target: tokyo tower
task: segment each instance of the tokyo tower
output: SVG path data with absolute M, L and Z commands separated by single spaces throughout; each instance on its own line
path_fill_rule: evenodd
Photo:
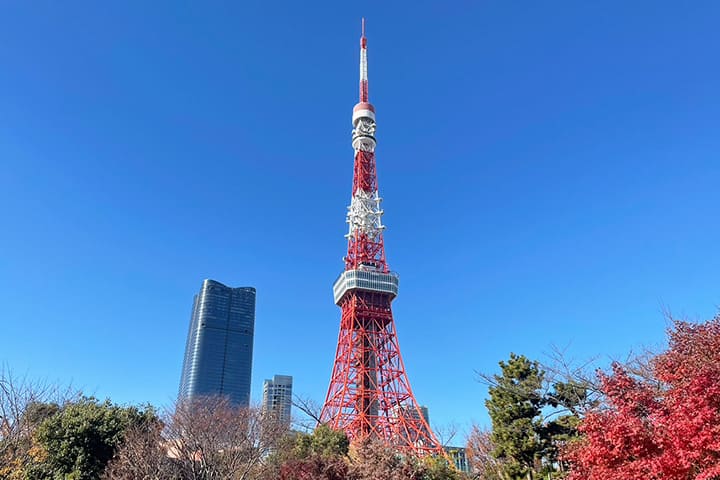
M 375 108 L 369 101 L 367 66 L 367 43 L 363 18 L 360 45 L 360 69 L 359 102 L 354 107 L 352 117 L 352 145 L 355 153 L 352 197 L 346 220 L 349 225 L 347 254 L 344 258 L 345 269 L 333 285 L 334 301 L 342 310 L 336 355 L 326 399 L 320 417 L 322 422 L 336 429 L 343 430 L 352 441 L 373 437 L 401 450 L 421 455 L 432 454 L 444 454 L 442 448 L 419 409 L 406 374 L 399 346 L 391 305 L 398 292 L 398 275 L 388 269 L 384 250 L 381 199 L 378 192 L 375 155 Z

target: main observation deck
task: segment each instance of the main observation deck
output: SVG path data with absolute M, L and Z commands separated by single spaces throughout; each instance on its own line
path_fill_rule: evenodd
M 394 272 L 384 273 L 371 270 L 359 269 L 343 271 L 333 285 L 334 302 L 339 306 L 346 293 L 351 290 L 359 290 L 389 294 L 393 298 L 398 295 L 399 278 L 398 274 Z

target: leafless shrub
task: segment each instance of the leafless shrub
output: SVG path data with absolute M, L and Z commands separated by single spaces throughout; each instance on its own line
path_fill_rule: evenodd
M 158 420 L 149 424 L 132 426 L 127 431 L 123 442 L 118 451 L 108 466 L 102 478 L 109 480 L 170 480 L 179 478 L 179 470 L 174 460 L 168 457 L 167 443 L 162 436 L 163 423 Z
M 287 431 L 288 427 L 269 415 L 263 415 L 260 408 L 240 408 L 232 406 L 227 399 L 220 397 L 207 397 L 178 403 L 166 420 L 165 435 L 168 455 L 173 458 L 182 473 L 182 477 L 191 480 L 229 480 L 246 480 L 263 469 L 265 461 L 280 439 Z
M 350 456 L 350 464 L 349 477 L 355 480 L 374 480 L 378 479 L 391 480 L 420 480 L 426 477 L 426 469 L 419 459 L 411 455 L 403 455 L 383 443 L 376 440 L 369 439 L 353 445 Z
M 505 467 L 505 460 L 497 458 L 493 453 L 495 447 L 491 439 L 491 432 L 474 425 L 467 441 L 466 452 L 467 458 L 473 472 L 477 478 L 485 480 L 506 480 Z
M 3 469 L 16 468 L 28 461 L 31 436 L 35 428 L 46 418 L 68 401 L 79 396 L 79 392 L 74 391 L 71 387 L 63 389 L 47 382 L 30 380 L 25 376 L 15 375 L 8 367 L 3 365 L 0 369 L 0 478 L 7 473 Z

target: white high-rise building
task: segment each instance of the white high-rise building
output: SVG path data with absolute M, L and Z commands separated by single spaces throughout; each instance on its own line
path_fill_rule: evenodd
M 266 379 L 263 385 L 263 399 L 262 404 L 263 412 L 272 414 L 279 420 L 289 425 L 291 421 L 292 393 L 292 376 L 282 375 L 274 375 L 272 380 Z

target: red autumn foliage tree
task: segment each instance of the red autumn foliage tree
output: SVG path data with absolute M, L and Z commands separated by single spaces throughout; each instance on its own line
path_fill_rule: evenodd
M 720 315 L 707 322 L 700 325 L 676 320 L 669 334 L 669 349 L 651 360 L 650 378 L 634 377 L 619 365 L 614 365 L 611 375 L 601 375 L 602 389 L 606 396 L 606 404 L 587 414 L 580 428 L 586 437 L 567 452 L 573 466 L 570 480 L 720 480 Z

